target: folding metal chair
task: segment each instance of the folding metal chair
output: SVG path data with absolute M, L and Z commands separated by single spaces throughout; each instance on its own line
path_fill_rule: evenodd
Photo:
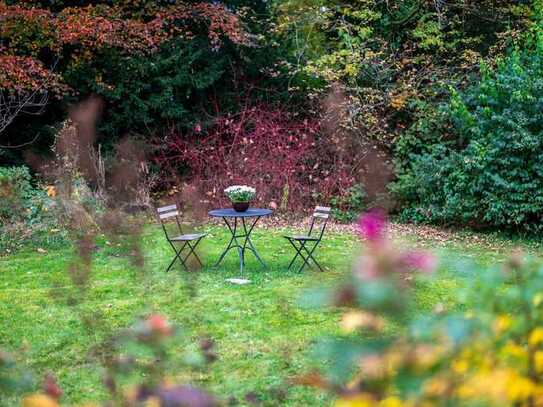
M 313 256 L 315 250 L 321 241 L 330 215 L 331 208 L 327 207 L 317 206 L 314 211 L 311 220 L 309 231 L 307 235 L 293 235 L 295 236 L 284 235 L 284 236 L 296 250 L 296 254 L 289 264 L 288 269 L 290 270 L 292 266 L 298 257 L 299 256 L 303 259 L 303 263 L 297 272 L 301 272 L 306 265 L 310 265 L 310 260 L 317 266 L 320 271 L 324 271 L 323 269 Z
M 171 262 L 167 269 L 167 273 L 174 264 L 176 260 L 179 260 L 185 269 L 188 270 L 187 263 L 186 265 L 187 260 L 192 254 L 201 266 L 203 265 L 195 250 L 201 239 L 207 235 L 207 233 L 194 233 L 184 234 L 181 227 L 180 212 L 177 204 L 167 205 L 156 209 L 158 219 L 162 226 L 167 240 L 175 253 L 175 257 Z M 171 237 L 166 226 L 168 221 L 169 221 L 173 218 L 175 218 L 175 223 L 177 226 L 176 236 Z M 185 251 L 189 251 L 186 255 L 182 253 Z M 180 245 L 178 248 L 175 244 Z

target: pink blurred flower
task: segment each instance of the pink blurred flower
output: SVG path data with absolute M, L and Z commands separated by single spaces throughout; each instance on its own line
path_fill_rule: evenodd
M 219 406 L 219 403 L 209 394 L 197 388 L 189 386 L 175 386 L 177 387 L 163 389 L 159 390 L 158 395 L 161 406 L 183 406 L 206 407 L 212 407 Z
M 171 326 L 167 320 L 167 319 L 160 315 L 156 314 L 151 314 L 153 315 L 149 315 L 145 321 L 146 324 L 152 333 L 157 333 L 161 335 L 167 336 L 171 335 L 173 331 Z
M 387 218 L 385 212 L 379 209 L 374 209 L 361 216 L 358 222 L 358 231 L 361 236 L 368 241 L 373 242 L 381 241 L 384 237 L 387 222 Z
M 429 253 L 417 251 L 414 251 L 405 253 L 400 256 L 400 265 L 406 269 L 412 270 L 415 269 L 426 273 L 430 273 L 434 271 L 437 265 L 437 261 L 436 257 Z
M 202 130 L 201 126 L 200 124 L 196 124 L 193 129 L 194 129 L 195 134 L 196 133 L 200 133 Z
M 46 394 L 52 398 L 58 401 L 63 394 L 62 388 L 61 390 L 60 386 L 59 386 L 55 377 L 48 373 L 44 377 L 42 388 L 45 393 Z
M 359 257 L 356 261 L 354 265 L 354 275 L 363 280 L 368 281 L 373 280 L 379 277 L 380 273 L 379 266 L 377 260 L 375 256 L 369 256 L 365 255 Z

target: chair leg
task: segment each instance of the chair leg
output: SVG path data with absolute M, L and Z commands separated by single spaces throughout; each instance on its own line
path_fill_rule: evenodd
M 299 268 L 298 272 L 301 272 L 306 265 L 309 265 L 308 260 L 304 255 L 303 256 L 302 250 L 307 250 L 305 247 L 306 242 L 302 241 L 298 242 L 299 246 L 295 245 L 293 241 L 290 239 L 288 239 L 296 251 L 296 254 L 289 265 L 288 269 L 290 270 L 290 269 L 295 261 L 298 257 L 299 256 L 303 259 L 303 263 L 301 267 Z
M 300 254 L 300 250 L 290 238 L 287 238 L 287 239 L 291 245 L 292 245 L 296 252 L 295 256 L 293 258 L 289 264 L 288 266 L 288 270 L 290 270 L 295 261 L 298 257 Z
M 191 255 L 192 254 L 197 260 L 201 267 L 203 267 L 203 263 L 195 251 L 198 244 L 199 244 L 203 237 L 201 237 L 195 241 L 194 245 L 191 244 L 190 241 L 183 242 L 183 244 L 178 251 L 174 245 L 171 241 L 170 244 L 175 253 L 174 259 L 172 260 L 167 269 L 167 272 L 169 272 L 176 260 L 179 260 L 184 268 L 184 269 L 188 271 L 188 266 L 187 268 L 186 262 Z M 181 256 L 186 247 L 188 252 L 185 256 Z
M 202 239 L 203 238 L 198 238 L 200 239 L 197 239 L 194 245 L 191 245 L 190 242 L 187 242 L 188 246 L 190 250 L 189 255 L 192 253 L 202 268 L 203 266 L 203 264 L 196 252 L 196 250 L 195 252 L 197 246 L 200 242 Z
M 187 270 L 188 272 L 188 267 L 186 266 L 186 262 L 190 256 L 191 253 L 189 248 L 189 252 L 185 255 L 183 259 L 181 259 L 181 261 L 186 271 Z
M 309 260 L 310 258 L 322 273 L 324 270 L 321 266 L 317 261 L 313 255 L 313 254 L 319 243 L 319 241 L 317 241 L 311 250 L 308 250 L 306 246 L 301 247 L 306 251 Z
M 171 268 L 177 259 L 179 257 L 175 256 L 167 268 L 166 272 L 169 272 Z
M 183 267 L 187 270 L 186 263 L 185 265 L 185 260 L 181 257 L 181 253 L 182 253 L 186 246 L 186 243 L 183 244 L 179 250 L 176 249 L 174 244 L 171 241 L 170 244 L 175 253 L 175 257 L 174 258 L 169 265 L 166 271 L 169 272 L 172 267 L 177 259 L 182 263 Z
M 300 245 L 300 257 L 304 260 L 302 265 L 301 266 L 298 270 L 298 273 L 301 273 L 305 267 L 306 265 L 310 266 L 309 262 L 310 256 L 306 258 L 302 253 L 302 249 L 303 250 L 307 251 L 307 247 L 306 249 L 305 244 L 307 242 L 302 241 Z
M 310 261 L 314 263 L 321 272 L 325 271 L 313 255 L 314 252 L 320 242 L 318 240 L 311 249 L 308 249 L 305 241 L 301 241 L 298 247 L 291 239 L 287 238 L 296 251 L 295 255 L 288 266 L 288 270 L 290 270 L 296 259 L 300 256 L 304 260 L 301 266 L 298 270 L 300 273 L 306 265 L 311 266 Z M 304 251 L 307 255 L 307 258 L 302 252 Z

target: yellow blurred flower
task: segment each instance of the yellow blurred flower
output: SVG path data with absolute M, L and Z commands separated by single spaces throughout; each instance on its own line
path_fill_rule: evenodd
M 543 343 L 543 328 L 539 327 L 536 327 L 531 333 L 529 337 L 529 344 L 532 346 L 536 346 L 542 343 Z
M 42 394 L 34 394 L 24 398 L 22 402 L 22 407 L 60 407 L 56 400 L 46 395 Z
M 512 323 L 513 322 L 511 317 L 507 315 L 503 314 L 504 315 L 499 315 L 494 322 L 493 327 L 494 332 L 499 335 L 511 327 Z
M 443 377 L 438 376 L 434 376 L 425 383 L 423 388 L 425 393 L 430 396 L 437 397 L 441 396 L 445 394 L 449 388 L 449 382 Z
M 170 377 L 165 377 L 162 382 L 162 386 L 160 386 L 164 389 L 169 389 L 173 388 L 176 384 L 176 382 Z
M 407 96 L 404 92 L 400 94 L 395 96 L 391 99 L 390 106 L 395 109 L 398 110 L 402 108 L 406 105 L 407 100 Z
M 344 314 L 340 324 L 343 331 L 349 333 L 361 328 L 366 328 L 374 330 L 381 330 L 384 324 L 383 320 L 377 316 L 367 312 L 359 311 L 351 311 Z
M 130 404 L 130 402 L 134 402 L 137 400 L 138 396 L 138 391 L 137 387 L 133 386 L 131 386 L 123 390 L 124 397 Z
M 46 187 L 46 191 L 48 196 L 53 198 L 56 197 L 56 191 L 55 186 L 54 186 L 51 185 Z
M 543 373 L 543 351 L 536 351 L 534 355 L 534 366 L 535 368 L 537 373 Z
M 358 75 L 358 68 L 353 64 L 347 64 L 344 70 L 346 75 L 353 77 L 357 75 Z
M 506 386 L 510 377 L 509 371 L 504 369 L 494 369 L 493 371 L 483 372 L 479 372 L 467 378 L 457 389 L 457 395 L 463 399 L 488 400 L 499 402 L 503 402 L 507 394 L 506 391 Z
M 490 400 L 502 404 L 505 398 L 513 402 L 521 402 L 525 401 L 536 394 L 537 388 L 535 384 L 529 379 L 521 375 L 516 371 L 512 369 L 500 369 L 496 368 L 493 372 L 483 373 L 479 373 L 469 378 L 458 388 L 457 393 L 459 397 L 466 399 Z
M 527 399 L 534 394 L 535 388 L 535 384 L 529 379 L 520 375 L 516 372 L 511 372 L 509 379 L 507 382 L 507 395 L 511 401 L 523 401 Z
M 524 348 L 512 341 L 508 341 L 502 349 L 502 351 L 506 356 L 510 356 L 518 359 L 522 359 L 527 358 L 527 352 L 525 348 Z
M 340 399 L 335 402 L 335 407 L 374 407 L 379 406 L 370 395 L 366 394 L 360 394 L 352 397 L 345 397 Z
M 388 397 L 380 401 L 379 406 L 380 407 L 403 407 L 406 405 L 399 398 L 395 397 Z
M 454 373 L 459 374 L 464 374 L 468 371 L 469 367 L 469 363 L 464 359 L 457 359 L 452 361 L 451 367 Z
M 404 363 L 406 355 L 402 346 L 395 346 L 387 352 L 385 356 L 385 360 L 386 370 L 388 374 L 390 374 L 396 371 L 400 368 L 400 366 Z
M 543 303 L 543 293 L 538 293 L 532 298 L 533 305 L 537 307 Z
M 414 350 L 414 366 L 420 370 L 420 371 L 424 371 L 430 368 L 438 362 L 446 350 L 443 346 L 417 345 Z
M 144 407 L 161 407 L 160 399 L 159 399 L 156 397 L 151 397 L 145 401 Z

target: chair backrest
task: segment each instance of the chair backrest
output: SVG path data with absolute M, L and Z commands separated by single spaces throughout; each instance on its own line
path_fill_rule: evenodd
M 316 206 L 312 215 L 310 227 L 308 235 L 311 236 L 313 232 L 317 229 L 319 229 L 318 234 L 319 234 L 318 239 L 320 240 L 324 233 L 328 220 L 330 216 L 331 209 L 330 207 Z M 317 226 L 318 223 L 321 226 Z
M 180 234 L 182 232 L 180 218 L 181 213 L 177 204 L 172 204 L 165 206 L 156 208 L 157 216 L 160 223 L 163 229 L 167 239 L 170 239 L 168 231 L 166 227 L 166 223 L 175 217 L 175 222 L 177 225 Z

